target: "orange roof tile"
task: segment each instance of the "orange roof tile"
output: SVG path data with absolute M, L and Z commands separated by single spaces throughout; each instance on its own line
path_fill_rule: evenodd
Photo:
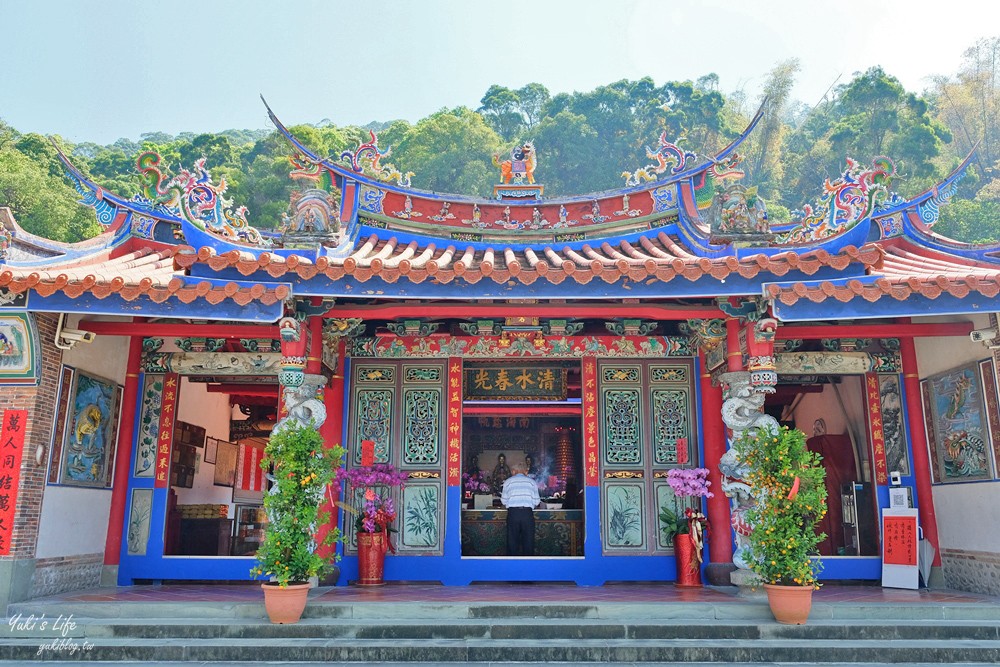
M 392 284 L 402 278 L 417 284 L 431 277 L 437 282 L 446 283 L 459 279 L 472 284 L 486 278 L 500 284 L 513 280 L 530 285 L 540 278 L 557 285 L 568 279 L 584 285 L 596 278 L 611 284 L 621 280 L 642 281 L 652 279 L 668 282 L 678 277 L 694 282 L 706 276 L 722 280 L 733 274 L 749 279 L 763 272 L 779 276 L 795 269 L 810 276 L 825 266 L 840 270 L 858 262 L 867 270 L 881 267 L 884 253 L 877 245 L 849 246 L 835 256 L 823 250 L 785 252 L 770 256 L 759 254 L 738 258 L 731 256 L 712 259 L 692 255 L 662 231 L 653 237 L 642 237 L 637 246 L 627 241 L 582 246 L 580 250 L 569 248 L 514 249 L 509 247 L 478 249 L 471 246 L 462 249 L 453 244 L 438 248 L 433 242 L 422 248 L 414 242 L 403 244 L 394 237 L 385 239 L 373 234 L 345 258 L 320 257 L 314 261 L 299 255 L 284 257 L 266 252 L 258 256 L 235 250 L 219 254 L 209 247 L 183 249 L 173 258 L 177 265 L 186 268 L 201 263 L 216 271 L 233 268 L 246 277 L 262 270 L 276 279 L 290 272 L 306 280 L 320 274 L 334 281 L 349 275 L 362 283 L 376 276 Z

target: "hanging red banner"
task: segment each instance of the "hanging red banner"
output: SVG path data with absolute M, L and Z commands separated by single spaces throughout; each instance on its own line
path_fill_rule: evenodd
M 584 358 L 582 369 L 582 399 L 584 440 L 585 486 L 597 486 L 599 482 L 599 454 L 598 417 L 598 401 L 596 359 Z
M 5 556 L 10 555 L 12 537 L 20 478 L 20 471 L 27 424 L 27 410 L 8 409 L 4 411 L 0 433 L 0 555 Z
M 887 485 L 888 475 L 880 396 L 880 387 L 878 377 L 875 373 L 869 373 L 865 377 L 869 429 L 872 445 L 874 472 L 876 483 L 880 485 Z
M 462 420 L 462 363 L 460 359 L 451 358 L 449 362 L 448 385 L 448 413 L 447 480 L 448 486 L 459 486 L 461 482 L 461 442 Z
M 164 375 L 164 387 L 161 397 L 160 414 L 157 445 L 155 488 L 167 488 L 169 484 L 169 476 L 170 462 L 176 407 L 179 390 L 179 376 L 176 372 Z
M 260 462 L 263 457 L 263 450 L 256 446 L 240 444 L 237 468 L 238 474 L 237 485 L 241 490 L 256 491 L 263 490 L 264 473 L 260 466 Z

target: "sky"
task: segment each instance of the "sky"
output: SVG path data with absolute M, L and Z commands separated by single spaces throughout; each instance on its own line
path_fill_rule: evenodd
M 1000 35 L 1000 0 L 840 0 L 834 4 L 803 0 L 379 0 L 172 0 L 0 0 L 0 118 L 18 130 L 106 144 L 123 137 L 135 140 L 144 132 L 209 132 L 270 127 L 260 94 L 287 125 L 331 120 L 336 126 L 401 119 L 414 122 L 442 108 L 476 107 L 492 83 L 516 89 L 531 81 L 544 84 L 552 93 L 584 91 L 622 79 L 652 78 L 658 84 L 717 73 L 722 92 L 744 91 L 754 100 L 769 71 L 781 61 L 797 57 L 801 67 L 792 97 L 813 106 L 834 84 L 848 82 L 854 73 L 879 64 L 914 93 L 929 87 L 931 75 L 955 75 L 964 51 L 980 39 Z

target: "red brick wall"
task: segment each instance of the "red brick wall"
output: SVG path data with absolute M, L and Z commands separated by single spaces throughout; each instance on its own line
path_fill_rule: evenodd
M 28 410 L 28 424 L 22 460 L 10 558 L 25 559 L 34 557 L 52 433 L 52 426 L 58 388 L 59 373 L 62 361 L 62 352 L 53 344 L 57 319 L 57 315 L 39 314 L 35 318 L 41 350 L 41 382 L 35 386 L 0 385 L 0 412 L 10 408 Z M 41 466 L 35 464 L 35 452 L 39 445 L 44 447 L 45 455 Z

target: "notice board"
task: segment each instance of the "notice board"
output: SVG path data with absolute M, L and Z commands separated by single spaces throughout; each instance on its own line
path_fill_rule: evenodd
M 911 508 L 882 509 L 882 586 L 887 587 L 917 589 L 919 585 L 919 572 L 918 561 L 920 528 L 919 530 L 918 510 Z

